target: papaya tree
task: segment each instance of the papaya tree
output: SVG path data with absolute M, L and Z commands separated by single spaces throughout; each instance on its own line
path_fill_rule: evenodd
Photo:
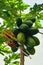
M 30 7 L 31 6 L 26 4 L 21 0 L 0 0 L 0 17 L 3 21 L 3 25 L 1 25 L 1 24 L 0 22 L 1 27 L 0 25 L 0 54 L 4 55 L 5 59 L 4 57 L 5 65 L 10 65 L 8 64 L 12 65 L 16 64 L 14 65 L 20 65 L 18 64 L 23 65 L 24 65 L 24 58 L 25 56 L 29 56 L 31 59 L 30 55 L 34 55 L 35 53 L 35 48 L 34 47 L 39 45 L 40 43 L 39 39 L 33 35 L 35 35 L 35 34 L 39 33 L 43 34 L 43 33 L 38 30 L 42 28 L 43 28 L 40 22 L 40 20 L 43 20 L 43 4 L 39 4 L 35 3 L 36 4 L 32 7 Z M 28 13 L 24 13 L 24 10 L 27 10 L 29 8 L 29 12 Z M 20 53 L 17 53 L 17 50 L 20 49 Z M 20 59 L 20 62 L 17 60 Z

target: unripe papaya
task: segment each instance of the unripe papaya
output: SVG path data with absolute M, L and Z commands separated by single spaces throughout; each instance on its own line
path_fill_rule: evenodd
M 16 25 L 19 27 L 22 23 L 22 19 L 20 17 L 16 19 Z
M 40 43 L 39 39 L 37 37 L 33 36 L 33 38 L 35 42 L 35 46 L 38 46 Z
M 15 36 L 17 36 L 18 32 L 19 34 L 19 29 L 17 28 L 13 28 L 12 31 Z
M 28 47 L 29 46 L 31 48 L 35 46 L 35 42 L 33 38 L 31 37 L 27 37 L 26 43 Z
M 31 28 L 30 27 L 27 33 L 29 35 L 34 35 L 38 33 L 39 32 L 38 28 L 34 27 Z
M 35 49 L 33 48 L 29 49 L 28 47 L 27 50 L 29 53 L 29 54 L 34 55 L 35 53 Z
M 18 33 L 17 37 L 17 41 L 21 44 L 25 43 L 25 37 L 24 33 L 20 33 L 22 32 Z
M 28 21 L 23 22 L 23 24 L 27 24 L 30 28 L 32 26 L 33 22 L 30 20 Z
M 22 23 L 20 27 L 19 27 L 21 31 L 21 32 L 26 33 L 27 32 L 29 27 L 27 26 L 29 25 L 23 24 Z

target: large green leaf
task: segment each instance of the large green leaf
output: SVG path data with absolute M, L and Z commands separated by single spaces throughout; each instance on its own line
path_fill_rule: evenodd
M 42 21 L 43 19 L 43 13 L 42 11 L 39 15 L 39 17 Z
M 10 48 L 2 44 L 0 44 L 0 51 L 4 53 L 7 53 L 8 54 L 13 52 L 9 49 Z
M 36 27 L 41 28 L 42 26 L 40 22 L 40 19 L 36 19 L 35 24 Z
M 15 64 L 15 65 L 18 65 L 19 64 L 19 61 L 17 61 L 17 59 L 19 59 L 20 57 L 19 53 L 16 54 L 16 53 L 13 53 L 9 55 L 8 57 L 7 56 L 4 58 L 4 61 L 5 61 L 5 65 L 7 64 L 8 65 L 9 64 L 9 65 L 14 65 Z M 16 58 L 15 56 L 17 56 Z M 11 61 L 14 60 L 14 61 Z M 16 61 L 15 61 L 16 60 Z

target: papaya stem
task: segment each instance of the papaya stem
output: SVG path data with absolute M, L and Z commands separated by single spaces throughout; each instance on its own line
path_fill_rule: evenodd
M 24 49 L 24 45 L 21 45 L 20 48 L 20 65 L 24 65 L 24 53 L 21 51 Z

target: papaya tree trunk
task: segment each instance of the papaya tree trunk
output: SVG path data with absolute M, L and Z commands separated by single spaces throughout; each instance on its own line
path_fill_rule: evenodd
M 21 45 L 20 48 L 20 65 L 24 65 L 24 53 L 21 51 L 24 49 L 24 45 Z

